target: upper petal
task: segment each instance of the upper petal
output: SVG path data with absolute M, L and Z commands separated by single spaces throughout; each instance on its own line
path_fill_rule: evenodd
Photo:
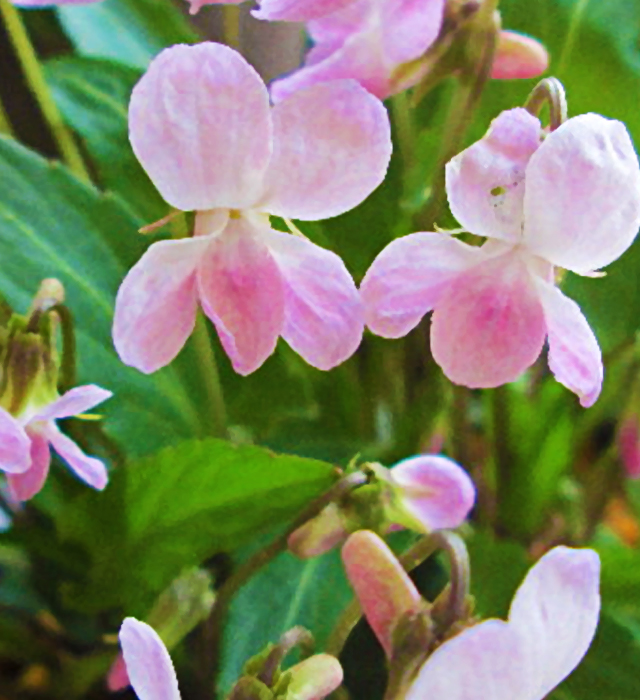
M 140 700 L 181 700 L 175 671 L 169 654 L 162 641 L 154 630 L 148 625 L 133 618 L 126 618 L 123 622 L 120 630 L 119 637 L 129 677 L 136 694 Z
M 19 422 L 4 409 L 0 407 L 0 470 L 10 474 L 18 474 L 23 473 L 29 469 L 30 463 L 30 456 L 31 442 L 29 437 Z
M 525 184 L 525 171 L 531 157 L 540 145 L 541 127 L 538 119 L 522 108 L 515 108 L 501 113 L 492 123 L 490 129 L 484 137 L 451 160 L 446 167 L 446 186 L 451 212 L 464 228 L 473 234 L 516 242 L 522 237 L 523 204 L 528 178 Z
M 364 328 L 364 321 L 362 305 L 357 289 L 341 258 L 334 253 L 324 249 L 301 237 L 275 231 L 271 231 L 265 240 L 277 264 L 284 283 L 284 323 L 281 334 L 288 344 L 311 365 L 323 370 L 328 370 L 341 363 L 353 354 L 360 344 Z
M 113 393 L 96 385 L 84 385 L 86 386 L 75 387 L 39 411 L 31 420 L 36 421 L 64 418 L 78 415 L 88 410 L 110 398 Z
M 314 86 L 296 93 L 273 108 L 274 137 L 274 152 L 266 177 L 266 194 L 259 208 L 272 214 L 299 219 L 316 220 L 338 215 L 355 207 L 367 197 L 384 179 L 392 151 L 388 114 L 382 103 L 353 81 L 339 81 Z
M 264 172 L 270 159 L 272 130 L 267 89 L 259 75 L 237 52 L 221 44 L 206 42 L 192 46 L 178 45 L 164 50 L 153 60 L 145 74 L 133 90 L 129 110 L 130 139 L 134 152 L 165 200 L 173 206 L 183 210 L 203 210 L 217 208 L 243 208 L 252 204 L 261 192 Z
M 379 3 L 373 0 L 372 4 L 382 8 L 381 13 L 381 30 L 382 46 L 387 62 L 394 68 L 405 62 L 413 60 L 423 54 L 436 39 L 440 33 L 446 0 L 387 0 L 383 3 Z
M 426 530 L 455 528 L 462 524 L 474 505 L 476 492 L 472 481 L 464 469 L 454 461 L 442 456 L 432 455 L 420 455 L 400 462 L 391 469 L 391 477 L 403 489 L 404 503 L 414 516 L 425 525 Z
M 260 8 L 252 11 L 253 16 L 259 19 L 276 21 L 277 20 L 304 22 L 336 12 L 354 2 L 354 0 L 260 0 Z
M 202 305 L 206 314 L 216 326 L 221 342 L 237 373 L 245 375 L 255 371 L 273 352 L 284 325 L 284 282 L 277 265 L 263 239 L 270 231 L 269 223 L 242 218 L 231 218 L 224 232 L 211 243 L 198 267 L 198 287 Z
M 596 631 L 600 607 L 599 583 L 600 561 L 595 551 L 587 549 L 572 549 L 565 547 L 556 547 L 546 554 L 529 572 L 517 592 L 510 609 L 509 626 L 518 631 L 523 641 L 529 672 L 526 678 L 523 673 L 522 681 L 528 692 L 517 697 L 537 700 L 543 698 L 577 666 L 589 647 Z
M 491 388 L 517 379 L 538 357 L 542 349 L 546 333 L 545 318 L 535 284 L 524 263 L 516 253 L 506 253 L 479 264 L 459 274 L 450 284 L 437 305 L 432 318 L 431 335 L 431 349 L 434 358 L 450 381 L 472 388 Z
M 587 272 L 607 265 L 617 258 L 631 245 L 640 225 L 640 167 L 628 132 L 621 122 L 593 114 L 585 114 L 570 119 L 548 136 L 530 161 L 527 168 L 525 203 L 525 242 L 532 251 L 556 265 L 578 272 Z
M 171 362 L 180 350 L 193 330 L 197 306 L 196 272 L 197 264 L 209 243 L 209 238 L 201 238 L 163 241 L 152 244 L 139 261 L 129 272 L 121 285 L 116 298 L 113 331 L 114 344 L 121 360 L 125 363 L 147 373 L 153 372 Z
M 415 327 L 426 313 L 434 308 L 447 286 L 459 272 L 483 259 L 482 248 L 473 247 L 442 233 L 416 233 L 393 240 L 376 258 L 363 279 L 360 290 L 364 305 L 366 325 L 376 334 L 388 338 L 402 337 Z
M 587 321 L 576 302 L 567 297 L 555 286 L 541 280 L 537 280 L 538 291 L 543 307 L 548 333 L 549 350 L 548 357 L 549 366 L 558 381 L 578 395 L 582 406 L 588 407 L 594 404 L 600 394 L 603 378 L 603 366 L 599 345 Z
M 49 444 L 46 436 L 36 430 L 29 430 L 29 437 L 31 441 L 29 458 L 30 464 L 26 472 L 7 474 L 7 481 L 11 496 L 18 501 L 25 501 L 30 499 L 38 493 L 43 487 L 49 472 L 50 460 L 50 453 Z
M 108 478 L 106 467 L 101 460 L 86 455 L 75 442 L 61 432 L 52 421 L 44 424 L 42 431 L 54 449 L 80 479 L 94 488 L 101 490 L 105 488 Z

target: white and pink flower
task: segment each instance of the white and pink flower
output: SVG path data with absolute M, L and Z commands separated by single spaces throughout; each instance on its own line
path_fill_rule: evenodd
M 640 170 L 632 142 L 623 124 L 591 113 L 572 118 L 545 137 L 538 119 L 519 107 L 499 115 L 485 137 L 454 158 L 446 167 L 446 185 L 451 210 L 466 231 L 487 239 L 481 246 L 471 246 L 445 233 L 416 233 L 394 240 L 375 260 L 361 284 L 367 324 L 375 334 L 390 338 L 405 336 L 431 310 L 431 348 L 434 358 L 451 381 L 473 388 L 495 387 L 518 378 L 539 357 L 546 338 L 549 345 L 548 363 L 557 380 L 577 394 L 583 407 L 591 406 L 598 398 L 604 373 L 597 340 L 576 303 L 564 295 L 554 282 L 557 267 L 587 276 L 617 259 L 633 242 L 640 224 Z

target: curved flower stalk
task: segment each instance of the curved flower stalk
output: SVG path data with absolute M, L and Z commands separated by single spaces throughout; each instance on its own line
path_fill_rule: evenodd
M 617 259 L 632 244 L 640 224 L 640 167 L 625 125 L 591 113 L 572 118 L 545 137 L 538 119 L 520 107 L 497 116 L 486 136 L 454 158 L 446 167 L 446 186 L 451 211 L 467 231 L 488 240 L 477 248 L 443 233 L 416 233 L 393 241 L 376 259 L 361 284 L 367 324 L 375 334 L 391 338 L 401 337 L 415 327 L 425 313 L 434 310 L 431 325 L 431 351 L 449 380 L 473 388 L 495 387 L 516 380 L 539 357 L 546 337 L 549 345 L 548 363 L 557 380 L 579 396 L 582 406 L 592 406 L 600 393 L 603 371 L 598 342 L 576 303 L 562 294 L 554 282 L 557 267 L 587 276 Z
M 130 139 L 136 155 L 166 201 L 178 209 L 197 212 L 194 238 L 154 243 L 126 277 L 117 294 L 113 336 L 120 359 L 148 374 L 167 364 L 176 356 L 194 327 L 198 301 L 216 327 L 223 346 L 237 373 L 250 374 L 274 351 L 279 335 L 311 365 L 326 371 L 348 358 L 360 344 L 364 324 L 361 302 L 352 279 L 339 257 L 304 238 L 271 229 L 269 215 L 315 221 L 340 214 L 362 202 L 384 179 L 391 152 L 390 127 L 384 105 L 353 81 L 339 81 L 305 90 L 271 109 L 266 86 L 240 54 L 221 44 L 205 43 L 194 46 L 177 45 L 160 53 L 133 91 L 130 107 Z

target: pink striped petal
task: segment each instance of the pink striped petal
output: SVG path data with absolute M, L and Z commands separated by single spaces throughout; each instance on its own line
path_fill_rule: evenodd
M 524 239 L 532 252 L 563 268 L 583 273 L 603 267 L 615 260 L 632 244 L 640 225 L 640 167 L 629 135 L 623 123 L 593 114 L 585 114 L 570 119 L 548 136 L 530 161 L 527 170 Z
M 589 407 L 594 404 L 600 394 L 603 378 L 603 368 L 600 348 L 591 328 L 576 302 L 567 297 L 554 285 L 539 280 L 537 282 L 540 299 L 543 307 L 548 333 L 549 350 L 548 357 L 549 367 L 559 382 L 578 395 L 582 407 Z
M 593 639 L 598 622 L 600 607 L 599 583 L 600 563 L 597 553 L 589 549 L 572 549 L 565 547 L 556 547 L 547 553 L 530 571 L 517 591 L 510 609 L 509 626 L 518 632 L 521 638 L 529 672 L 522 675 L 521 681 L 528 691 L 526 697 L 543 698 L 573 671 L 585 654 Z
M 340 364 L 354 353 L 360 344 L 364 328 L 362 304 L 356 287 L 342 260 L 335 254 L 318 246 L 303 238 L 289 234 L 271 231 L 266 241 L 278 267 L 284 283 L 284 325 L 281 333 L 286 342 L 311 365 L 323 370 L 328 370 Z
M 547 70 L 549 63 L 549 55 L 543 44 L 534 38 L 512 31 L 502 30 L 499 35 L 497 51 L 491 71 L 491 79 L 526 79 L 538 77 Z
M 388 338 L 398 338 L 404 336 L 418 324 L 423 316 L 434 308 L 451 282 L 459 273 L 482 260 L 484 255 L 480 247 L 472 247 L 443 233 L 416 233 L 394 240 L 378 255 L 364 277 L 360 290 L 363 299 L 366 325 L 376 334 Z
M 388 115 L 382 103 L 353 81 L 341 81 L 315 86 L 296 94 L 273 107 L 274 135 L 274 154 L 266 177 L 268 190 L 259 208 L 272 214 L 298 219 L 315 220 L 335 216 L 353 208 L 365 199 L 384 179 L 392 151 Z
M 126 618 L 122 624 L 119 636 L 128 674 L 132 685 L 139 700 L 180 700 L 180 694 L 174 668 L 167 649 L 158 635 L 150 626 L 133 618 Z
M 153 243 L 136 265 L 131 269 L 120 287 L 116 298 L 113 331 L 114 345 L 122 361 L 146 373 L 151 373 L 171 362 L 181 349 L 194 328 L 197 305 L 196 268 L 209 243 L 209 238 L 197 238 Z
M 477 235 L 514 242 L 521 240 L 523 221 L 523 204 L 525 193 L 525 171 L 532 155 L 540 146 L 541 130 L 540 121 L 522 108 L 517 108 L 501 113 L 492 123 L 490 129 L 484 137 L 451 160 L 446 167 L 446 186 L 449 203 L 454 216 L 466 230 Z M 526 185 L 528 191 L 529 182 L 527 178 Z
M 277 21 L 275 20 L 304 22 L 322 17 L 338 11 L 354 2 L 354 0 L 259 0 L 260 8 L 252 11 L 253 16 L 259 19 Z
M 456 528 L 462 524 L 473 507 L 475 500 L 475 486 L 465 470 L 452 460 L 441 456 L 431 455 L 420 455 L 400 462 L 391 469 L 391 477 L 403 490 L 403 503 L 408 509 L 425 527 L 426 531 L 448 528 Z
M 0 471 L 4 471 L 8 474 L 18 474 L 26 472 L 29 468 L 30 464 L 30 456 L 31 442 L 29 437 L 20 423 L 4 409 L 0 407 Z
M 289 668 L 288 671 L 291 675 L 291 680 L 287 688 L 287 696 L 297 700 L 321 700 L 335 690 L 341 685 L 343 678 L 342 668 L 338 660 L 329 654 L 316 654 Z
M 106 466 L 98 459 L 85 455 L 76 443 L 60 431 L 53 421 L 44 424 L 43 433 L 57 453 L 69 466 L 76 475 L 83 481 L 94 488 L 100 490 L 104 489 L 108 480 Z
M 50 453 L 48 440 L 46 436 L 34 429 L 29 429 L 28 434 L 31 442 L 29 455 L 30 463 L 28 470 L 22 473 L 7 474 L 7 481 L 12 498 L 18 501 L 27 501 L 37 494 L 43 487 L 49 472 L 50 460 Z
M 244 217 L 231 219 L 222 235 L 212 241 L 198 268 L 198 288 L 203 309 L 216 327 L 222 344 L 237 373 L 247 375 L 258 369 L 275 350 L 278 337 L 282 332 L 285 318 L 284 281 L 276 263 L 264 241 L 270 231 L 268 223 L 262 220 L 257 222 Z
M 148 70 L 133 90 L 129 111 L 130 138 L 133 149 L 144 168 L 166 201 L 174 207 L 184 210 L 204 210 L 218 208 L 244 208 L 252 205 L 262 191 L 263 177 L 271 155 L 272 131 L 267 90 L 258 74 L 237 52 L 224 45 L 205 42 L 193 46 L 177 45 L 162 51 L 152 62 Z
M 458 275 L 438 302 L 432 318 L 431 335 L 431 348 L 434 359 L 452 382 L 472 388 L 491 388 L 517 379 L 540 355 L 546 334 L 546 329 L 542 306 L 533 280 L 526 266 L 516 253 L 504 254 L 477 265 Z
M 112 392 L 95 385 L 87 385 L 85 386 L 75 387 L 39 411 L 30 421 L 41 421 L 71 417 L 83 413 L 113 396 Z
M 404 615 L 420 612 L 424 604 L 419 593 L 407 574 L 384 541 L 375 533 L 365 530 L 360 530 L 349 537 L 342 550 L 342 556 L 347 576 L 355 592 L 364 614 L 378 640 L 390 659 L 393 649 L 393 630 Z

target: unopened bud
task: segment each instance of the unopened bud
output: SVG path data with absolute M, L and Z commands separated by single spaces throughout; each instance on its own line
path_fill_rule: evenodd
M 537 39 L 512 31 L 502 30 L 499 35 L 497 49 L 491 73 L 491 78 L 498 79 L 524 79 L 537 77 L 546 71 L 549 65 L 549 56 L 545 47 Z
M 627 477 L 631 479 L 640 479 L 640 419 L 637 415 L 633 414 L 624 419 L 618 430 L 617 437 L 617 443 L 620 459 Z
M 293 532 L 288 539 L 288 547 L 291 552 L 302 559 L 318 556 L 328 551 L 343 541 L 349 534 L 339 507 L 336 503 L 331 503 L 317 516 Z
M 330 694 L 341 685 L 343 678 L 343 670 L 338 660 L 333 656 L 326 654 L 317 654 L 291 667 L 287 672 L 291 676 L 286 693 L 286 700 L 320 700 Z

